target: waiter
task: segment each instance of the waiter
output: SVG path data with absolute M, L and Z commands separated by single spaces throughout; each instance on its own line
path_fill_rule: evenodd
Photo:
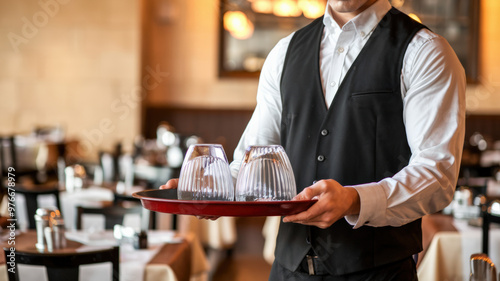
M 246 147 L 250 145 L 280 144 L 285 148 L 293 167 L 300 199 L 318 198 L 318 202 L 304 212 L 283 218 L 277 239 L 274 262 L 269 280 L 384 280 L 417 280 L 415 260 L 411 257 L 422 250 L 421 217 L 442 209 L 452 201 L 458 175 L 464 136 L 466 78 L 463 68 L 447 41 L 391 6 L 388 0 L 329 0 L 324 16 L 280 41 L 268 55 L 260 77 L 255 111 L 235 151 L 231 170 L 236 178 Z
M 275 257 L 269 281 L 287 280 L 364 281 L 417 280 L 416 267 L 413 256 L 422 250 L 421 217 L 441 210 L 452 201 L 458 175 L 464 138 L 466 80 L 463 67 L 446 40 L 392 7 L 387 0 L 328 0 L 324 16 L 278 42 L 268 56 L 262 70 L 257 95 L 257 105 L 234 153 L 231 170 L 235 179 L 246 149 L 250 145 L 283 145 L 290 159 L 295 175 L 299 200 L 318 198 L 317 202 L 306 211 L 283 218 L 276 243 Z M 176 188 L 178 179 L 169 181 L 163 188 Z

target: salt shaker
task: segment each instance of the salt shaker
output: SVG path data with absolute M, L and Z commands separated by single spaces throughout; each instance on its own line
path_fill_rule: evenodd
M 38 208 L 34 216 L 36 224 L 37 238 L 36 248 L 40 251 L 44 251 L 47 249 L 50 253 L 54 248 L 58 248 L 59 246 L 64 247 L 65 243 L 64 232 L 64 224 L 59 210 L 55 207 L 50 207 L 48 208 Z
M 53 241 L 54 249 L 61 249 L 66 247 L 65 229 L 64 222 L 61 218 L 57 218 L 52 221 Z
M 45 238 L 46 246 L 48 252 L 52 252 L 54 248 L 54 242 L 53 244 L 54 239 L 53 235 L 53 231 L 51 227 L 48 226 L 44 228 L 44 234 Z
M 40 251 L 41 251 L 45 250 L 46 244 L 45 233 L 45 229 L 46 227 L 50 227 L 50 221 L 51 213 L 54 213 L 54 216 L 60 216 L 59 210 L 57 208 L 53 207 L 51 208 L 38 208 L 34 216 L 35 218 L 36 227 L 37 235 L 37 239 L 36 248 Z
M 143 230 L 139 231 L 141 232 L 135 233 L 134 238 L 133 244 L 135 249 L 147 249 L 148 247 L 148 241 L 147 232 Z

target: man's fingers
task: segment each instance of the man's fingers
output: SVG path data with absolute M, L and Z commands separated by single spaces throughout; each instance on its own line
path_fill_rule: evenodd
M 324 192 L 325 188 L 325 186 L 320 182 L 314 184 L 308 187 L 307 187 L 301 192 L 295 196 L 293 200 L 310 200 L 317 196 L 318 196 Z
M 179 179 L 170 179 L 165 185 L 161 185 L 160 188 L 161 189 L 176 189 L 178 185 Z
M 314 203 L 309 209 L 300 213 L 294 215 L 290 215 L 283 218 L 283 222 L 295 222 L 308 221 L 312 221 L 324 212 L 322 210 L 321 212 L 321 207 L 319 202 Z

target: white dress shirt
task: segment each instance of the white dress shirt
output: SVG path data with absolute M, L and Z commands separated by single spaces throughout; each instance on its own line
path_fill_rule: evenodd
M 405 125 L 408 143 L 412 154 L 408 165 L 392 177 L 375 182 L 352 186 L 356 189 L 360 197 L 360 214 L 355 216 L 345 216 L 346 220 L 356 228 L 363 225 L 378 226 L 399 226 L 440 210 L 447 206 L 452 200 L 459 171 L 464 136 L 465 112 L 465 92 L 466 82 L 464 70 L 454 52 L 445 39 L 426 29 L 422 29 L 414 37 L 410 43 L 405 54 L 401 75 L 401 90 L 403 105 L 403 120 Z M 326 106 L 330 105 L 343 78 L 381 19 L 392 8 L 388 0 L 380 0 L 341 27 L 333 19 L 327 5 L 323 22 L 325 26 L 320 48 L 320 70 Z M 257 105 L 234 153 L 234 160 L 231 164 L 232 175 L 236 178 L 246 148 L 250 145 L 261 145 L 280 144 L 281 105 L 280 81 L 287 48 L 293 33 L 278 43 L 269 54 L 261 72 L 257 95 Z

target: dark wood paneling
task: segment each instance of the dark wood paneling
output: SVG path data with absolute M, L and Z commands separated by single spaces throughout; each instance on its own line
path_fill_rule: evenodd
M 166 107 L 159 107 L 146 107 L 145 111 L 142 132 L 146 138 L 156 138 L 156 128 L 160 122 L 165 121 L 171 124 L 176 130 L 176 132 L 184 136 L 196 135 L 202 138 L 207 143 L 219 143 L 223 145 L 229 161 L 231 161 L 233 152 L 247 124 L 251 117 L 253 110 L 205 109 Z
M 466 126 L 465 147 L 470 147 L 469 140 L 472 135 L 477 132 L 483 135 L 483 136 L 491 145 L 493 141 L 500 140 L 500 115 L 486 115 L 468 114 L 466 118 Z
M 228 158 L 231 162 L 233 152 L 252 114 L 252 110 L 212 109 L 184 108 L 161 106 L 145 106 L 142 134 L 147 138 L 156 138 L 156 128 L 160 122 L 165 121 L 173 125 L 178 133 L 184 136 L 195 135 L 202 137 L 206 143 L 222 143 Z M 473 153 L 475 148 L 470 146 L 469 139 L 476 132 L 481 133 L 491 146 L 495 140 L 500 140 L 500 115 L 486 115 L 468 114 L 466 120 L 465 148 L 468 152 Z
M 500 140 L 500 115 L 486 115 L 468 114 L 466 120 L 466 128 L 465 139 L 461 169 L 461 177 L 490 177 L 495 174 L 498 167 L 484 167 L 480 165 L 480 160 L 482 152 L 475 146 L 471 145 L 470 139 L 473 134 L 477 133 L 481 134 L 488 144 L 487 150 L 493 149 L 494 142 Z

